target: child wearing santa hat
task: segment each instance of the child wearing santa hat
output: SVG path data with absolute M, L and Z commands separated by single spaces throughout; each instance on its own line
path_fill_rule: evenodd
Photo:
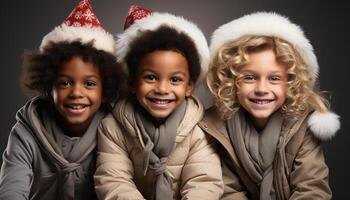
M 329 111 L 326 100 L 319 94 L 316 84 L 319 68 L 312 46 L 300 28 L 285 17 L 275 13 L 259 12 L 239 18 L 221 26 L 213 34 L 210 46 L 211 58 L 207 82 L 216 102 L 216 108 L 209 109 L 200 125 L 206 132 L 216 138 L 223 165 L 223 177 L 225 188 L 223 199 L 331 199 L 331 193 L 328 181 L 328 168 L 325 162 L 321 145 L 321 141 L 331 138 L 341 126 L 337 115 Z
M 192 23 L 183 18 L 166 13 L 155 13 L 137 6 L 132 6 L 126 21 L 126 31 L 119 35 L 116 47 L 118 60 L 125 64 L 129 71 L 130 94 L 127 98 L 118 102 L 115 106 L 111 114 L 104 119 L 99 130 L 97 167 L 95 177 L 96 191 L 100 199 L 154 199 L 158 200 L 175 199 L 205 199 L 212 200 L 219 199 L 223 191 L 222 175 L 219 157 L 215 152 L 212 141 L 202 131 L 197 124 L 202 118 L 204 111 L 202 104 L 192 93 L 196 83 L 205 72 L 206 65 L 209 58 L 209 52 L 206 40 L 202 32 Z
M 0 199 L 97 199 L 94 187 L 93 175 L 95 170 L 97 127 L 102 118 L 106 115 L 110 103 L 114 100 L 118 93 L 118 77 L 121 73 L 121 68 L 117 65 L 114 49 L 114 38 L 104 30 L 95 15 L 88 0 L 81 0 L 77 6 L 62 25 L 57 27 L 43 38 L 39 51 L 35 51 L 25 54 L 22 83 L 25 89 L 40 94 L 28 101 L 17 113 L 16 118 L 17 122 L 10 133 L 7 147 L 3 155 L 3 162 L 0 175 Z

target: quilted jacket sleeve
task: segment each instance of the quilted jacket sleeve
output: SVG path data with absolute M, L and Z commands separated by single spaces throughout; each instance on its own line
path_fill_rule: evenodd
M 120 199 L 124 200 L 133 199 L 144 199 L 142 195 L 138 190 L 133 180 L 134 172 L 132 163 L 127 152 L 126 141 L 120 128 L 117 124 L 113 117 L 110 115 L 104 119 L 99 128 L 98 132 L 98 154 L 96 166 L 97 167 L 94 178 L 95 180 L 95 188 L 99 199 L 109 200 L 110 199 Z
M 220 160 L 214 148 L 214 140 L 210 137 L 205 135 L 201 129 L 197 126 L 196 126 L 191 136 L 191 145 L 189 156 L 182 170 L 182 176 L 181 174 L 182 183 L 180 191 L 182 199 L 201 200 L 212 200 L 219 199 L 223 192 L 222 172 L 220 164 Z

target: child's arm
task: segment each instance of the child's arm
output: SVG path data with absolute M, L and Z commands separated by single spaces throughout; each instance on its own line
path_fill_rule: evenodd
M 183 168 L 181 176 L 181 186 L 180 191 L 182 199 L 187 199 L 196 200 L 194 199 L 203 200 L 207 199 L 212 200 L 219 199 L 223 193 L 222 173 L 219 156 L 216 153 L 214 149 L 214 140 L 212 139 L 208 140 L 201 129 L 197 125 L 191 135 L 191 146 L 188 158 Z
M 105 200 L 112 199 L 121 199 L 125 200 L 132 199 L 144 199 L 142 195 L 138 190 L 133 180 L 134 171 L 133 169 L 133 165 L 129 157 L 125 143 L 126 142 L 123 134 L 112 116 L 108 116 L 103 121 L 99 128 L 98 141 L 98 148 L 97 167 L 94 178 L 95 180 L 95 187 L 98 197 Z
M 24 133 L 20 134 L 15 127 L 12 130 L 9 136 L 8 144 L 3 154 L 3 161 L 0 174 L 0 199 L 15 199 L 17 200 L 24 199 L 22 200 L 29 199 L 30 188 L 33 177 L 32 164 L 33 157 L 32 146 L 29 140 L 28 140 L 20 136 L 28 133 Z M 25 128 L 17 124 L 17 127 Z
M 293 168 L 290 175 L 291 195 L 290 199 L 331 199 L 332 194 L 330 188 L 328 184 L 328 177 L 329 171 L 324 159 L 323 151 L 319 140 L 316 139 L 311 132 L 307 132 L 305 136 L 293 164 Z

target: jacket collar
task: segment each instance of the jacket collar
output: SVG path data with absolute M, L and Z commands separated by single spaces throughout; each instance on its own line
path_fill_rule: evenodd
M 112 114 L 117 121 L 126 129 L 127 133 L 131 135 L 132 137 L 136 137 L 140 142 L 142 147 L 146 146 L 143 141 L 141 133 L 137 125 L 135 117 L 135 110 L 133 105 L 130 101 L 130 97 L 125 99 L 121 100 L 117 103 L 113 109 Z M 180 142 L 186 137 L 202 118 L 204 113 L 204 109 L 203 106 L 197 98 L 193 96 L 187 98 L 188 100 L 188 104 L 185 111 L 185 114 L 177 130 L 176 143 Z
M 257 193 L 258 189 L 251 179 L 249 177 L 240 164 L 237 156 L 230 141 L 230 139 L 227 132 L 225 124 L 225 120 L 222 120 L 220 116 L 217 112 L 215 108 L 216 107 L 210 107 L 206 112 L 204 117 L 200 123 L 199 121 L 199 126 L 208 134 L 215 138 L 224 148 L 231 159 L 236 171 L 242 178 L 242 180 L 249 189 L 249 191 L 256 191 L 252 193 Z M 217 152 L 219 153 L 221 157 L 222 156 L 222 152 Z

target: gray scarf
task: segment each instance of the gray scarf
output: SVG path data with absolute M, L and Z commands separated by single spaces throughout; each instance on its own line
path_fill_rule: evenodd
M 68 200 L 69 199 L 75 199 L 75 180 L 84 174 L 82 169 L 81 164 L 91 153 L 95 149 L 96 145 L 97 135 L 97 128 L 104 115 L 102 111 L 98 111 L 95 115 L 90 124 L 84 135 L 75 143 L 69 153 L 70 154 L 64 155 L 62 152 L 60 143 L 61 143 L 64 136 L 62 129 L 58 126 L 57 121 L 52 113 L 47 112 L 43 112 L 43 118 L 46 120 L 43 120 L 46 131 L 44 129 L 42 134 L 39 135 L 42 142 L 47 148 L 51 148 L 55 151 L 49 151 L 50 157 L 53 157 L 56 161 L 58 169 L 60 181 L 61 186 L 58 192 L 60 196 L 58 199 Z
M 227 129 L 233 146 L 243 167 L 250 177 L 260 188 L 260 200 L 265 200 L 276 199 L 273 184 L 273 163 L 277 146 L 279 136 L 281 131 L 283 120 L 282 114 L 278 111 L 272 115 L 264 129 L 259 133 L 258 133 L 249 119 L 248 120 L 244 110 L 242 109 L 233 114 L 232 118 L 227 121 Z
M 187 103 L 186 100 L 166 119 L 166 121 L 158 127 L 155 126 L 149 116 L 138 109 L 135 115 L 136 121 L 142 135 L 143 140 L 145 144 L 143 151 L 143 164 L 144 176 L 149 171 L 153 173 L 156 177 L 155 189 L 155 193 L 154 200 L 160 200 L 173 199 L 172 180 L 168 173 L 166 171 L 167 161 L 168 157 L 172 150 L 174 146 L 178 127 L 184 115 Z

